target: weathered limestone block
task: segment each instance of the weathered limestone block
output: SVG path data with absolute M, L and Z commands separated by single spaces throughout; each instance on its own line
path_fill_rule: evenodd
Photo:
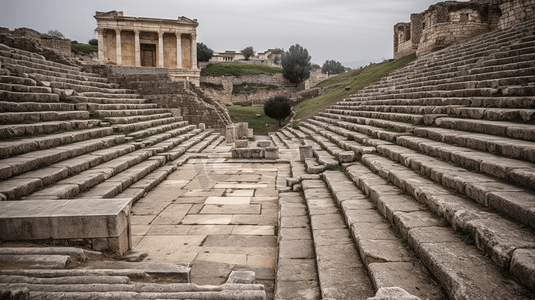
M 302 145 L 300 146 L 299 147 L 300 161 L 304 162 L 306 158 L 312 158 L 314 157 L 313 150 L 311 145 Z
M 263 141 L 257 141 L 257 147 L 261 148 L 265 148 L 271 146 L 271 141 L 265 140 L 261 140 Z
M 248 141 L 246 140 L 238 140 L 236 141 L 235 142 L 235 148 L 247 148 L 248 146 Z
M 338 156 L 340 163 L 352 162 L 354 159 L 355 155 L 353 151 L 345 151 L 339 153 Z
M 262 148 L 233 148 L 231 152 L 232 152 L 232 158 L 264 158 L 264 149 Z
M 399 287 L 381 287 L 377 292 L 375 296 L 367 299 L 368 300 L 387 300 L 391 299 L 410 300 L 420 300 L 420 298 L 410 294 L 403 289 Z
M 268 147 L 264 149 L 264 157 L 267 159 L 278 159 L 279 157 L 279 148 L 277 147 Z
M 206 129 L 206 125 L 203 123 L 199 123 L 198 127 L 199 129 L 204 131 Z
M 64 241 L 85 239 L 89 241 L 93 249 L 101 251 L 108 251 L 122 255 L 130 249 L 131 237 L 128 229 L 130 220 L 130 210 L 132 199 L 125 198 L 117 199 L 94 199 L 19 201 L 6 201 L 0 202 L 0 228 L 6 229 L 0 232 L 0 240 L 53 240 Z

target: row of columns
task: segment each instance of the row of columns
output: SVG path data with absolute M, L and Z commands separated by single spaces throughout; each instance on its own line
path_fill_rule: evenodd
M 116 33 L 116 65 L 122 65 L 121 33 L 121 29 L 114 29 Z M 134 30 L 135 36 L 135 66 L 141 66 L 141 61 L 140 38 L 139 39 L 140 30 Z M 159 53 L 158 67 L 164 67 L 164 51 L 163 38 L 164 32 L 159 31 L 158 34 L 158 47 Z M 98 42 L 99 59 L 102 63 L 105 57 L 104 53 L 105 49 L 104 34 L 103 35 L 105 29 L 100 29 L 98 32 Z M 181 37 L 182 33 L 175 32 L 177 48 L 177 69 L 182 69 L 182 52 Z M 192 66 L 193 70 L 197 68 L 197 57 L 196 38 L 196 34 L 191 34 L 192 38 L 191 45 Z

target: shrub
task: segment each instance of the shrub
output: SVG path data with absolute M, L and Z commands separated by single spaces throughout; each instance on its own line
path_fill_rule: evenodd
M 296 84 L 300 83 L 304 81 L 310 77 L 311 64 L 310 62 L 311 58 L 308 54 L 308 50 L 304 48 L 297 44 L 290 47 L 288 51 L 284 53 L 281 60 L 283 69 L 283 76 L 292 83 Z
M 89 40 L 88 43 L 89 45 L 96 46 L 98 45 L 98 40 L 97 38 L 93 38 Z
M 288 97 L 284 96 L 277 96 L 270 99 L 264 104 L 264 113 L 269 117 L 278 121 L 278 126 L 280 128 L 284 119 L 291 115 L 291 105 Z

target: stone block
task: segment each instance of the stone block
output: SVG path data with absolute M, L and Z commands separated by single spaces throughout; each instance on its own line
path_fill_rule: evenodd
M 265 140 L 260 140 L 262 141 L 257 141 L 257 147 L 264 148 L 269 147 L 271 145 L 271 141 Z
M 338 156 L 340 163 L 344 163 L 351 162 L 354 160 L 355 155 L 353 151 L 346 151 L 338 153 Z
M 279 159 L 279 148 L 277 147 L 266 147 L 264 151 L 264 157 L 267 159 Z
M 56 240 L 91 239 L 94 245 L 98 245 L 99 249 L 123 254 L 130 248 L 130 236 L 128 228 L 129 224 L 132 199 L 128 198 L 121 198 L 117 199 L 91 199 L 59 200 L 21 201 L 8 201 L 0 203 L 0 227 L 6 229 L 0 232 L 0 240 L 34 240 L 51 239 Z
M 304 146 L 299 146 L 300 161 L 304 162 L 306 158 L 312 158 L 314 157 L 313 150 L 311 145 L 302 145 Z
M 236 141 L 235 142 L 235 148 L 247 148 L 248 146 L 248 141 L 246 140 L 238 140 Z
M 231 150 L 232 154 L 232 158 L 258 158 L 260 159 L 264 157 L 264 149 L 262 148 L 234 148 Z

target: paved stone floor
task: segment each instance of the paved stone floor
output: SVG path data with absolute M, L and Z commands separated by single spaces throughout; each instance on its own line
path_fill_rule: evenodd
M 158 186 L 135 204 L 132 213 L 132 226 L 134 250 L 149 253 L 145 261 L 166 262 L 192 262 L 192 282 L 199 284 L 223 284 L 232 270 L 252 270 L 256 272 L 258 283 L 265 284 L 268 298 L 272 298 L 277 252 L 278 193 L 276 189 L 276 179 L 279 171 L 288 172 L 291 166 L 286 163 L 246 163 L 229 161 L 231 147 L 224 142 L 213 149 L 207 148 L 202 154 L 207 154 L 207 158 L 191 158 Z

